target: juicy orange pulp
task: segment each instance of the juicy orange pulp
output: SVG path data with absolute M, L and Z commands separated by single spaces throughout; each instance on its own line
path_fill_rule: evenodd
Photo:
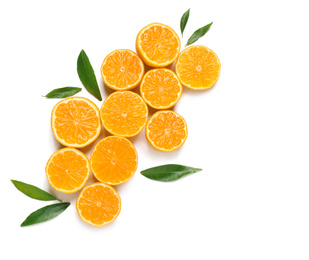
M 157 111 L 152 117 L 151 117 L 147 123 L 145 132 L 148 142 L 156 149 L 160 151 L 167 152 L 173 151 L 181 147 L 185 141 L 188 135 L 187 126 L 184 118 L 175 112 L 170 110 Z
M 187 87 L 193 89 L 198 90 L 202 90 L 211 88 L 219 78 L 221 65 L 219 60 L 216 54 L 210 49 L 204 46 L 198 45 L 194 45 L 184 49 L 182 52 L 181 52 L 177 61 L 175 69 L 178 76 L 182 84 Z
M 136 43 L 136 50 L 139 55 L 147 65 L 154 67 L 165 67 L 169 65 L 175 61 L 179 54 L 180 48 L 180 41 L 178 36 L 172 28 L 166 25 L 159 23 L 152 23 L 141 29 L 137 36 Z
M 119 195 L 116 190 L 112 187 L 108 185 L 101 183 L 94 183 L 85 187 L 81 192 L 76 202 L 76 208 L 79 215 L 82 220 L 87 223 L 91 225 L 99 227 L 109 224 L 115 220 L 119 214 L 121 209 L 121 200 Z
M 103 125 L 107 131 L 114 135 L 122 137 L 129 137 L 137 135 L 141 131 L 145 125 L 147 120 L 148 114 L 148 109 L 146 104 L 141 97 L 137 94 L 133 92 L 129 91 L 117 91 L 108 96 L 104 101 L 101 108 L 100 113 L 101 118 Z
M 137 86 L 141 81 L 144 74 L 144 65 L 142 61 L 137 54 L 130 50 L 124 49 L 118 49 L 107 55 L 102 64 L 101 69 L 101 73 L 104 83 L 109 87 L 115 90 L 128 90 L 133 88 Z
M 62 100 L 55 105 L 52 111 L 51 120 L 51 125 L 53 133 L 55 137 L 59 142 L 65 146 L 79 148 L 84 147 L 96 140 L 100 133 L 101 129 L 99 114 L 99 110 L 95 104 L 89 100 L 85 98 L 81 97 L 70 97 Z
M 58 191 L 66 193 L 70 193 L 75 192 L 79 190 L 84 186 L 88 179 L 91 172 L 90 163 L 86 155 L 80 151 L 74 148 L 64 148 L 57 151 L 51 156 L 46 165 L 45 171 L 48 180 L 51 186 Z
M 101 140 L 95 147 L 91 155 L 90 162 L 91 160 L 91 166 L 94 176 L 101 182 L 112 185 L 117 185 L 123 183 L 127 181 L 132 177 L 135 172 L 137 168 L 137 154 L 136 150 L 131 142 L 125 138 L 113 136 L 109 136 Z
M 180 98 L 182 93 L 182 86 L 178 78 L 175 73 L 168 69 L 161 68 L 159 69 L 153 69 L 148 71 L 145 75 L 141 83 L 140 89 L 141 95 L 147 104 L 152 107 L 156 109 L 166 109 L 171 107 L 175 105 Z

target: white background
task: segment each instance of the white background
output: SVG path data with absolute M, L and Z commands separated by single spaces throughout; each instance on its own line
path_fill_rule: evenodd
M 1 259 L 207 259 L 211 260 L 244 259 L 309 259 L 309 167 L 308 163 L 309 147 L 308 101 L 309 95 L 308 65 L 309 55 L 308 25 L 309 21 L 307 1 L 217 1 L 68 1 L 0 1 L 1 47 L 1 103 L 1 214 Z M 99 70 L 104 57 L 113 50 L 120 48 L 135 50 L 135 37 L 140 29 L 151 22 L 160 22 L 171 26 L 180 35 L 179 23 L 181 16 L 190 6 L 191 14 L 182 40 L 182 49 L 194 30 L 213 21 L 212 29 L 195 44 L 205 45 L 216 52 L 222 64 L 220 79 L 212 89 L 200 92 L 184 89 L 182 97 L 174 109 L 187 120 L 189 134 L 188 139 L 181 149 L 168 154 L 156 151 L 147 142 L 143 132 L 131 140 L 138 151 L 139 163 L 137 172 L 129 182 L 117 187 L 122 200 L 122 211 L 114 223 L 101 228 L 89 226 L 80 219 L 75 209 L 76 194 L 66 195 L 52 190 L 45 177 L 45 164 L 52 153 L 61 147 L 53 137 L 50 127 L 50 112 L 58 100 L 41 97 L 55 88 L 70 86 L 82 87 L 76 71 L 76 60 L 81 49 L 85 50 L 93 66 L 104 98 L 112 92 L 103 86 Z M 30 199 L 15 189 L 9 179 L 15 179 L 38 186 L 71 203 L 70 207 L 58 217 L 42 224 L 21 228 L 20 224 L 31 212 L 52 202 L 43 202 Z M 162 183 L 149 180 L 140 174 L 141 170 L 166 163 L 176 163 L 202 168 L 203 170 L 172 183 Z M 84 89 L 78 95 L 89 98 L 101 107 L 102 102 L 98 101 Z M 93 147 L 82 149 L 88 156 Z M 108 134 L 103 130 L 100 139 Z M 92 176 L 88 183 L 95 181 Z

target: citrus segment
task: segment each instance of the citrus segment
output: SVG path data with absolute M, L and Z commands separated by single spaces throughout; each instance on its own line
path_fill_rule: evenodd
M 185 141 L 188 135 L 186 122 L 185 122 L 184 118 L 175 112 L 170 110 L 163 111 L 159 111 L 154 114 L 147 123 L 145 131 L 148 142 L 156 149 L 160 151 L 168 152 L 173 151 L 181 147 Z
M 137 164 L 138 160 L 136 150 L 131 142 L 123 137 L 109 136 L 99 142 L 95 147 L 91 155 L 90 161 L 92 170 L 95 177 L 101 182 L 111 185 L 117 185 L 123 183 L 127 181 L 132 177 L 135 172 L 137 168 Z
M 90 163 L 86 155 L 80 151 L 74 148 L 64 148 L 59 150 L 52 154 L 46 165 L 45 171 L 48 181 L 53 188 L 58 191 L 66 193 L 71 193 L 75 192 L 79 190 L 84 186 L 88 179 L 91 171 Z
M 182 84 L 187 87 L 192 89 L 199 90 L 208 89 L 212 87 L 219 78 L 221 65 L 219 60 L 216 54 L 210 49 L 204 46 L 198 45 L 194 45 L 185 49 L 181 52 L 177 61 L 175 69 L 178 76 Z
M 121 200 L 119 195 L 116 190 L 112 187 L 108 185 L 101 183 L 94 183 L 85 187 L 81 192 L 76 202 L 76 208 L 79 215 L 82 220 L 87 223 L 91 225 L 99 227 L 109 224 L 115 220 L 119 214 L 121 209 Z
M 165 67 L 169 65 L 175 61 L 179 54 L 180 48 L 180 41 L 178 36 L 172 28 L 166 25 L 158 23 L 152 23 L 143 28 L 137 35 L 136 44 L 136 50 L 139 55 L 147 65 L 154 67 Z
M 153 69 L 148 71 L 145 75 L 141 83 L 140 89 L 141 95 L 147 104 L 152 107 L 156 109 L 166 109 L 171 107 L 175 105 L 180 98 L 182 93 L 182 86 L 178 78 L 175 73 L 168 69 L 161 68 L 159 69 Z
M 57 103 L 54 107 L 52 111 L 51 120 L 51 125 L 53 133 L 55 137 L 59 142 L 65 146 L 79 148 L 84 147 L 88 145 L 94 141 L 99 136 L 101 129 L 99 114 L 99 110 L 95 104 L 89 100 L 85 98 L 79 97 L 70 97 L 72 98 L 67 98 Z
M 133 88 L 137 86 L 141 82 L 144 72 L 144 65 L 142 61 L 137 54 L 130 50 L 124 49 L 118 49 L 107 55 L 102 64 L 101 69 L 101 73 L 104 83 L 109 87 L 115 90 L 128 90 Z
M 100 114 L 103 125 L 107 131 L 114 135 L 124 137 L 129 137 L 137 135 L 141 131 L 145 125 L 147 120 L 148 114 L 148 109 L 146 104 L 141 97 L 137 94 L 130 91 L 117 91 L 108 96 L 103 103 L 100 112 Z

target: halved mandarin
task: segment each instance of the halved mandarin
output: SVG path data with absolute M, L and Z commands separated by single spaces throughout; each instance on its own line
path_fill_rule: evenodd
M 109 87 L 115 90 L 127 90 L 135 88 L 141 81 L 144 74 L 144 65 L 142 61 L 138 55 L 132 51 L 127 49 L 119 49 L 112 52 L 106 56 L 102 64 L 101 69 L 101 73 L 104 83 Z
M 175 105 L 180 98 L 182 93 L 182 86 L 176 74 L 172 71 L 168 69 L 162 68 L 157 69 L 153 69 L 148 71 L 143 78 L 141 83 L 140 88 L 141 95 L 147 104 L 153 108 L 158 109 L 167 109 Z
M 86 155 L 80 151 L 74 148 L 64 148 L 59 150 L 52 154 L 47 163 L 45 170 L 47 179 L 50 184 L 55 190 L 66 193 L 71 193 L 75 192 L 79 190 L 84 186 L 88 179 L 91 171 L 90 163 Z
M 88 224 L 93 226 L 100 227 L 109 224 L 115 220 L 118 216 L 120 212 L 121 208 L 121 200 L 119 195 L 116 190 L 112 187 L 106 184 L 98 182 L 86 186 L 80 193 L 77 199 L 76 204 L 76 208 L 79 215 L 82 220 Z
M 79 148 L 84 147 L 96 140 L 99 135 L 101 130 L 101 126 L 98 107 L 94 103 L 87 99 L 82 97 L 70 97 L 62 100 L 55 105 L 52 111 L 51 118 L 51 126 L 53 133 L 55 137 L 59 142 L 65 146 Z
M 221 65 L 219 60 L 215 52 L 208 48 L 204 46 L 198 45 L 194 45 L 184 49 L 180 54 L 176 63 L 176 68 L 175 66 L 176 73 L 180 80 L 183 85 L 189 88 L 196 90 L 202 90 L 211 88 L 215 84 L 218 79 L 220 75 L 220 71 Z
M 135 172 L 137 168 L 138 158 L 136 150 L 132 143 L 128 140 L 126 138 L 113 136 L 110 136 L 103 139 L 98 143 L 96 145 L 91 155 L 90 159 L 92 171 L 97 180 L 106 184 L 112 185 L 116 185 L 121 184 L 127 181 L 132 177 Z
M 151 23 L 140 30 L 137 36 L 136 43 L 136 48 L 137 52 L 146 64 L 152 67 L 165 67 L 169 65 L 174 62 L 177 58 L 179 54 L 181 44 L 178 36 L 172 28 L 166 25 L 159 23 Z
M 144 127 L 146 123 L 148 116 L 148 109 L 146 104 L 143 100 L 140 95 L 130 91 L 117 91 L 108 96 L 104 101 L 100 110 L 100 115 L 103 125 L 108 132 L 114 135 L 122 137 L 129 137 L 137 135 Z
M 166 152 L 170 152 L 175 150 L 181 147 L 185 141 L 187 137 L 188 133 L 187 126 L 184 118 L 175 112 L 170 110 L 162 110 L 164 111 L 159 111 L 154 114 L 149 120 L 146 125 L 145 131 L 146 137 L 149 143 L 156 149 L 160 151 Z

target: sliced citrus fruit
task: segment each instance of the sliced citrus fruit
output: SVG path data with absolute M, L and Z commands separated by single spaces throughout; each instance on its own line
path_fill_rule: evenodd
M 147 65 L 154 67 L 165 67 L 169 65 L 175 61 L 179 54 L 180 50 L 180 41 L 178 36 L 172 28 L 166 25 L 159 23 L 152 23 L 141 29 L 137 36 L 136 43 L 136 50 L 139 55 Z
M 175 105 L 180 98 L 182 93 L 182 86 L 178 78 L 175 73 L 168 69 L 161 68 L 159 69 L 153 69 L 148 71 L 143 78 L 141 83 L 140 88 L 141 95 L 147 104 L 153 108 L 158 109 L 166 109 L 171 107 Z
M 119 195 L 116 190 L 112 187 L 106 184 L 98 182 L 86 186 L 80 193 L 77 199 L 76 204 L 76 208 L 79 215 L 82 220 L 87 223 L 91 225 L 99 227 L 109 224 L 115 220 L 119 214 L 121 209 L 121 200 Z
M 184 118 L 175 112 L 170 110 L 163 111 L 158 111 L 151 117 L 147 123 L 145 131 L 146 137 L 149 143 L 156 149 L 160 151 L 167 152 L 173 151 L 181 147 L 185 141 L 188 135 L 187 126 Z
M 75 192 L 79 190 L 84 186 L 88 179 L 91 171 L 90 163 L 86 155 L 80 151 L 74 148 L 64 148 L 59 150 L 52 154 L 46 165 L 45 171 L 48 181 L 53 188 L 58 191 L 66 193 L 71 193 Z
M 137 164 L 138 160 L 136 149 L 130 141 L 122 137 L 110 136 L 103 139 L 98 143 L 96 145 L 91 155 L 90 159 L 92 171 L 95 177 L 101 182 L 111 185 L 116 185 L 121 184 L 127 181 L 132 177 L 135 172 L 137 168 Z
M 148 114 L 148 109 L 146 104 L 141 97 L 137 94 L 130 91 L 117 91 L 108 96 L 104 101 L 101 108 L 100 113 L 101 118 L 103 125 L 107 131 L 114 135 L 124 137 L 129 137 L 137 135 L 141 131 L 145 125 L 147 120 Z
M 142 61 L 139 56 L 132 51 L 127 49 L 119 49 L 112 52 L 106 56 L 102 64 L 101 69 L 101 73 L 104 83 L 109 87 L 115 90 L 128 90 L 136 87 L 141 81 L 144 74 L 144 65 Z
M 204 46 L 198 45 L 194 45 L 184 49 L 182 52 L 181 52 L 177 61 L 175 69 L 178 76 L 182 84 L 187 87 L 193 89 L 198 90 L 202 90 L 211 88 L 219 78 L 221 65 L 219 60 L 215 52 L 208 48 Z
M 51 126 L 53 133 L 55 137 L 59 142 L 65 146 L 70 147 L 74 147 L 79 148 L 84 147 L 88 145 L 94 141 L 99 136 L 101 129 L 100 119 L 99 114 L 99 109 L 94 103 L 87 99 L 82 97 L 70 97 L 72 98 L 67 98 L 57 103 L 54 107 L 52 111 L 51 118 Z

